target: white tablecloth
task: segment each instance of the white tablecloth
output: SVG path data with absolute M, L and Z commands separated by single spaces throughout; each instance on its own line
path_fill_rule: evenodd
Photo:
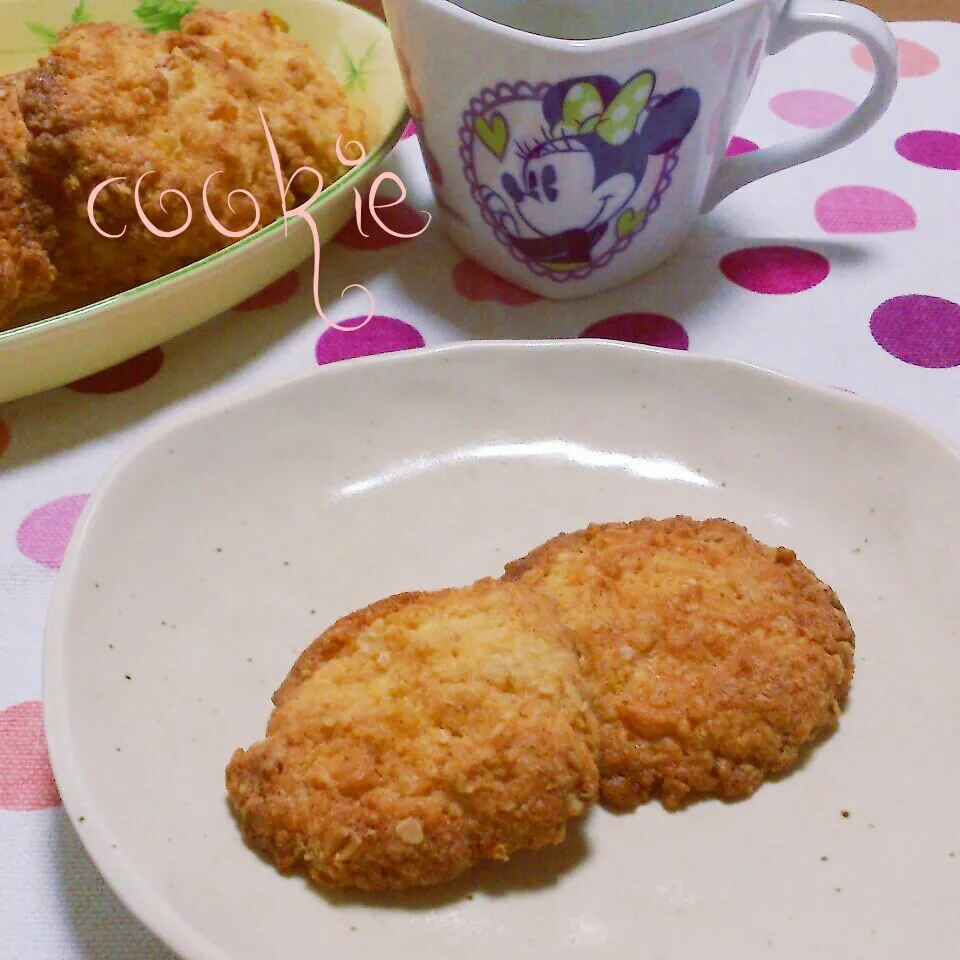
M 835 155 L 761 181 L 737 193 L 708 216 L 675 260 L 628 288 L 566 305 L 536 300 L 465 261 L 432 226 L 417 240 L 389 243 L 381 231 L 365 242 L 349 229 L 324 252 L 320 292 L 328 316 L 338 322 L 365 312 L 366 300 L 357 291 L 337 299 L 346 284 L 363 282 L 376 297 L 378 318 L 354 334 L 328 330 L 314 312 L 308 264 L 253 301 L 119 368 L 71 387 L 0 407 L 0 959 L 11 960 L 169 960 L 170 954 L 119 904 L 88 860 L 58 801 L 42 738 L 41 649 L 45 615 L 63 548 L 86 496 L 113 461 L 139 439 L 146 426 L 214 395 L 235 395 L 347 356 L 475 338 L 555 338 L 588 333 L 745 360 L 807 380 L 872 396 L 921 419 L 960 444 L 960 23 L 894 24 L 901 48 L 902 83 L 889 113 L 864 139 Z M 862 98 L 871 83 L 863 53 L 841 36 L 814 37 L 765 62 L 733 149 L 769 144 L 830 122 Z M 432 203 L 417 139 L 411 135 L 400 143 L 390 163 L 411 191 L 398 228 L 409 233 Z

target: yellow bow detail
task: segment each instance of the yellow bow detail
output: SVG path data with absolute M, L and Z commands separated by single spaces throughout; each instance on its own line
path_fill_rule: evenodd
M 649 69 L 639 73 L 625 84 L 612 102 L 605 109 L 598 89 L 588 82 L 576 83 L 566 94 L 563 105 L 563 119 L 555 125 L 551 133 L 555 137 L 582 135 L 594 132 L 611 145 L 618 146 L 626 142 L 635 132 L 640 115 L 646 107 L 655 84 L 654 74 Z

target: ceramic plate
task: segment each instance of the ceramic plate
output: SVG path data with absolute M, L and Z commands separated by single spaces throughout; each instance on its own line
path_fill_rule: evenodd
M 955 752 L 960 735 L 960 457 L 925 430 L 871 403 L 722 360 L 600 342 L 480 343 L 352 361 L 197 415 L 164 430 L 119 463 L 92 496 L 69 548 L 52 603 L 45 648 L 45 698 L 50 751 L 67 811 L 92 857 L 127 905 L 185 960 L 282 960 L 323 955 L 361 960 L 555 960 L 561 958 L 704 960 L 847 958 L 949 960 L 960 940 L 960 769 Z M 678 514 L 735 519 L 764 541 L 791 546 L 842 597 L 857 633 L 857 675 L 841 728 L 802 768 L 738 805 L 707 801 L 674 815 L 652 803 L 625 817 L 595 810 L 564 847 L 475 871 L 447 888 L 378 900 L 320 895 L 298 878 L 283 878 L 242 844 L 224 798 L 223 769 L 234 748 L 262 737 L 273 692 L 300 650 L 336 617 L 391 593 L 471 582 L 555 534 L 587 523 Z
M 312 254 L 313 244 L 308 225 L 297 217 L 286 227 L 279 221 L 217 253 L 155 281 L 81 309 L 40 320 L 0 334 L 0 403 L 57 386 L 107 367 L 192 328 L 231 307 L 283 275 Z M 367 160 L 325 190 L 309 210 L 317 226 L 319 241 L 325 244 L 354 214 L 354 187 L 365 196 L 379 165 L 399 139 L 408 118 L 399 67 L 386 24 L 368 13 L 338 0 L 204 0 L 203 5 L 223 9 L 257 12 L 267 7 L 288 22 L 291 35 L 316 49 L 367 112 L 371 133 Z M 140 24 L 133 10 L 145 8 L 162 13 L 167 0 L 88 0 L 78 5 L 75 0 L 0 0 L 0 74 L 30 68 L 45 53 L 49 35 L 64 27 L 75 16 Z

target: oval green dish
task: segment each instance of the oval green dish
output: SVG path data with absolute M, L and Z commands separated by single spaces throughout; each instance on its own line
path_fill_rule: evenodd
M 314 243 L 308 224 L 296 216 L 285 222 L 281 219 L 223 250 L 161 278 L 84 307 L 45 317 L 0 333 L 0 403 L 60 386 L 111 366 L 193 328 L 238 304 L 311 256 Z M 255 12 L 268 8 L 288 22 L 291 35 L 315 48 L 367 114 L 371 141 L 364 161 L 326 189 L 308 210 L 316 226 L 319 244 L 327 243 L 354 214 L 354 187 L 364 197 L 380 166 L 400 138 L 408 118 L 399 65 L 385 22 L 341 0 L 203 0 L 204 7 Z M 194 5 L 169 0 L 0 0 L 0 75 L 29 68 L 42 57 L 56 33 L 72 21 L 112 20 L 159 29 L 177 26 L 177 8 Z

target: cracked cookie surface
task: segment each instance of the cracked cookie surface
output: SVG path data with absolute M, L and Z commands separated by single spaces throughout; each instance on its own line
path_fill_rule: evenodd
M 615 809 L 628 810 L 657 796 L 668 810 L 706 794 L 734 800 L 752 795 L 767 777 L 783 774 L 798 763 L 807 747 L 836 727 L 853 675 L 854 633 L 837 596 L 787 549 L 766 546 L 730 521 L 677 518 L 596 525 L 554 538 L 506 567 L 505 579 L 525 583 L 552 599 L 575 634 L 591 700 L 600 726 L 601 799 Z
M 522 585 L 484 579 L 471 587 L 393 596 L 339 620 L 303 652 L 275 696 L 266 739 L 234 754 L 225 772 L 228 794 L 245 839 L 284 872 L 303 870 L 319 885 L 381 891 L 427 886 L 450 880 L 484 860 L 507 860 L 511 854 L 563 842 L 570 817 L 578 817 L 597 796 L 596 723 L 586 702 L 573 641 L 550 602 Z

